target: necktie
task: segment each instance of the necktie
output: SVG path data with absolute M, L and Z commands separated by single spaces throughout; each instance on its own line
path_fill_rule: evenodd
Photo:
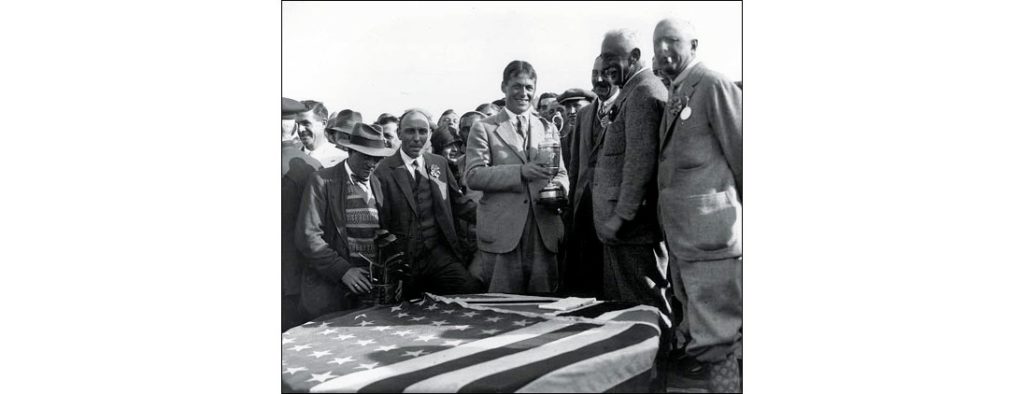
M 518 115 L 517 117 L 518 123 L 517 130 L 519 134 L 523 140 L 523 150 L 526 151 L 528 150 L 528 145 L 526 133 L 525 128 L 526 117 L 523 115 Z
M 415 187 L 418 187 L 421 178 L 419 166 L 419 161 L 415 159 L 412 163 L 413 170 L 414 174 L 414 179 L 416 184 Z

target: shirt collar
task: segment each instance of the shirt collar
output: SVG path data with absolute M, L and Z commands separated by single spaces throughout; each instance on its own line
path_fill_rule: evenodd
M 506 107 L 503 109 L 508 115 L 510 119 L 516 119 L 517 116 L 521 115 L 526 116 L 528 117 L 531 112 L 532 106 L 529 108 L 521 114 L 518 115 L 512 112 Z
M 621 89 L 616 89 L 615 93 L 605 101 L 602 101 L 599 108 L 600 112 L 605 113 L 609 110 L 616 100 L 621 92 Z
M 414 161 L 419 163 L 419 168 L 423 168 L 424 163 L 422 154 L 416 158 L 413 158 L 408 155 L 401 149 L 399 149 L 403 162 L 408 169 L 412 170 L 412 164 Z
M 672 87 L 674 88 L 682 83 L 683 80 L 691 73 L 693 69 L 700 61 L 698 57 L 694 53 L 694 56 L 688 64 L 684 68 L 680 73 L 672 82 Z

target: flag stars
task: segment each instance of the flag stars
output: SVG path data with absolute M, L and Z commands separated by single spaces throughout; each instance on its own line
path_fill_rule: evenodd
M 367 325 L 371 325 L 375 323 L 372 321 L 364 320 L 358 324 L 362 327 L 363 327 Z
M 463 331 L 471 327 L 472 326 L 466 325 L 458 325 L 450 327 L 453 329 Z
M 390 309 L 391 312 L 394 312 L 402 310 L 401 306 L 395 306 Z
M 437 339 L 437 337 L 431 334 L 428 335 L 420 336 L 415 340 L 418 341 L 422 341 L 427 342 L 434 339 Z
M 392 333 L 393 335 L 397 335 L 403 337 L 407 335 L 409 335 L 413 333 L 411 330 L 404 330 L 400 331 L 397 331 Z
M 401 312 L 396 315 L 399 318 L 406 317 L 404 316 L 409 316 L 409 314 L 404 312 Z
M 521 320 L 513 322 L 514 325 L 524 327 L 529 323 L 529 321 L 524 319 L 525 320 Z
M 382 332 L 393 328 L 390 326 L 378 326 L 380 327 L 376 327 L 372 330 Z
M 339 365 L 341 365 L 345 363 L 355 361 L 351 356 L 347 356 L 343 358 L 335 358 L 331 361 L 327 362 L 329 364 L 333 363 Z
M 337 376 L 333 375 L 330 370 L 323 374 L 312 374 L 312 377 L 306 382 L 316 381 L 320 383 L 322 383 L 329 379 Z
M 355 368 L 357 369 L 361 369 L 370 370 L 374 368 L 378 365 L 379 365 L 379 362 L 375 362 L 371 364 L 360 364 L 360 366 L 358 367 Z
M 423 316 L 419 317 L 414 317 L 409 320 L 416 321 L 420 321 L 425 319 L 425 317 L 421 317 Z
M 325 330 L 319 333 L 322 335 L 328 335 L 339 332 L 338 331 L 338 330 L 334 328 L 330 328 L 332 329 Z
M 352 338 L 355 338 L 355 336 L 350 334 L 342 334 L 344 335 L 339 335 L 333 338 L 333 339 L 338 340 L 344 340 Z
M 440 312 L 446 314 L 451 314 L 455 312 L 455 310 L 451 309 L 447 309 L 449 310 L 444 310 Z
M 317 328 L 323 328 L 328 327 L 330 323 L 328 322 L 322 322 Z
M 354 319 L 358 319 L 363 318 L 365 319 L 368 316 L 364 313 L 355 316 Z
M 463 313 L 462 316 L 469 318 L 471 318 L 479 314 L 478 312 L 470 311 L 469 312 Z
M 376 343 L 375 340 L 371 339 L 367 339 L 369 340 L 363 340 L 357 341 L 358 344 L 362 346 L 365 346 L 371 344 Z
M 430 353 L 423 351 L 425 350 L 419 350 L 415 351 L 405 351 L 402 357 L 418 357 L 421 355 L 425 354 L 429 354 Z
M 309 356 L 319 358 L 324 356 L 331 355 L 331 352 L 329 351 L 315 351 Z
M 288 369 L 284 372 L 291 374 L 292 375 L 294 375 L 296 372 L 308 370 L 307 369 L 306 367 L 297 367 L 293 368 L 286 368 Z
M 432 325 L 439 327 L 445 324 L 448 324 L 448 322 L 444 320 L 440 320 L 442 321 L 434 321 L 433 320 Z
M 495 316 L 497 317 L 491 317 L 486 319 L 486 321 L 491 322 L 497 322 L 503 319 L 504 318 L 500 317 Z
M 496 333 L 501 330 L 495 329 L 485 329 L 480 331 L 482 332 L 480 333 L 487 335 L 492 335 Z
M 313 347 L 310 345 L 306 344 L 304 345 L 298 345 L 294 346 L 288 350 L 299 351 Z
M 432 304 L 424 309 L 429 310 L 434 310 L 439 309 L 439 308 L 436 304 Z
M 292 338 L 283 338 L 282 341 L 282 345 L 292 343 L 294 342 L 294 339 Z
M 396 349 L 398 347 L 395 345 L 389 345 L 385 346 L 381 346 L 375 349 L 377 351 L 388 351 Z

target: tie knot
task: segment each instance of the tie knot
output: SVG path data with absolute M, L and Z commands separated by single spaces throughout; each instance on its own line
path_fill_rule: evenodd
M 416 160 L 415 159 L 412 163 L 412 165 L 414 169 L 418 169 L 419 167 L 419 162 Z

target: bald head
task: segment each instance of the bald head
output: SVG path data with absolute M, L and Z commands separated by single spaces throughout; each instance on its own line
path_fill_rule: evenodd
M 695 57 L 698 42 L 695 28 L 689 21 L 677 19 L 664 19 L 657 24 L 653 36 L 655 67 L 658 67 L 661 74 L 671 79 L 675 78 Z

